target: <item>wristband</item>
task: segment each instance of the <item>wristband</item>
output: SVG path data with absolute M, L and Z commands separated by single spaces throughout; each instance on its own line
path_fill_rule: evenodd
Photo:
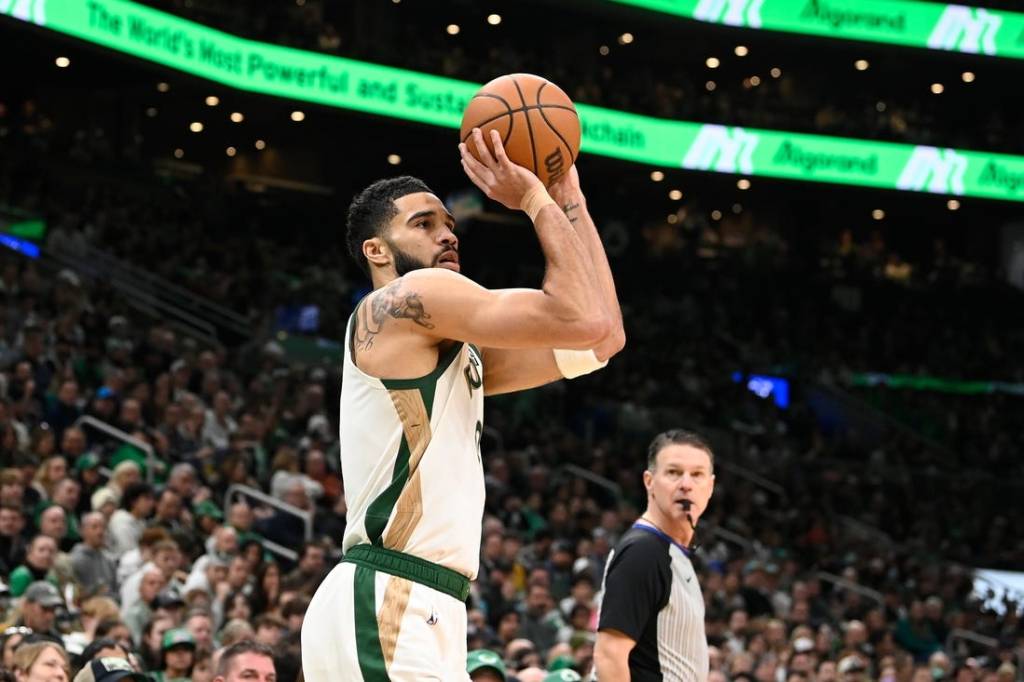
M 603 368 L 608 364 L 608 360 L 600 361 L 593 350 L 573 350 L 553 349 L 556 364 L 564 378 L 571 379 L 590 373 Z
M 538 214 L 546 205 L 555 205 L 554 201 L 547 192 L 546 188 L 542 184 L 538 183 L 526 192 L 521 201 L 521 207 L 523 211 L 527 213 L 531 220 L 535 222 Z

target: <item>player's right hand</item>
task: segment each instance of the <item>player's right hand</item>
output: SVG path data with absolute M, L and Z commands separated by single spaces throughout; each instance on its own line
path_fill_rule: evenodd
M 532 187 L 542 184 L 540 179 L 529 170 L 512 162 L 507 156 L 503 147 L 499 133 L 495 130 L 489 131 L 493 148 L 493 154 L 486 144 L 482 133 L 479 128 L 474 128 L 468 141 L 459 145 L 463 169 L 471 180 L 487 197 L 499 202 L 510 209 L 519 210 L 524 196 Z M 469 151 L 468 144 L 473 144 L 479 160 Z

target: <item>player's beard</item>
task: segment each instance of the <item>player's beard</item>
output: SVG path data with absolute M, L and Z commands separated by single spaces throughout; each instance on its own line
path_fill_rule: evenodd
M 429 264 L 419 260 L 415 257 L 403 251 L 395 244 L 387 242 L 393 254 L 394 264 L 397 276 L 400 277 L 415 270 L 424 269 L 437 266 L 437 262 L 442 255 L 453 249 L 443 249 L 435 258 L 433 263 Z

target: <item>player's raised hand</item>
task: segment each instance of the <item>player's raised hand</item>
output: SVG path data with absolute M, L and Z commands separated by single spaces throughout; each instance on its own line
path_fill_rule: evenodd
M 490 131 L 493 154 L 486 144 L 482 133 L 478 128 L 474 128 L 467 143 L 460 143 L 459 147 L 463 169 L 474 184 L 490 198 L 513 210 L 520 209 L 524 195 L 532 188 L 541 184 L 539 178 L 529 170 L 514 163 L 507 157 L 498 132 L 494 130 Z M 473 144 L 480 161 L 472 155 L 466 144 Z

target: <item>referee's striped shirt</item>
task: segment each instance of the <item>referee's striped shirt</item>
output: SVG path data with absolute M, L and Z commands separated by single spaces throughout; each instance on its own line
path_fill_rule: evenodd
M 629 656 L 629 666 L 632 682 L 706 682 L 709 670 L 709 657 L 704 625 L 704 602 L 688 550 L 661 531 L 640 521 L 636 523 L 622 538 L 609 557 L 604 577 L 598 629 L 616 629 L 637 642 Z

